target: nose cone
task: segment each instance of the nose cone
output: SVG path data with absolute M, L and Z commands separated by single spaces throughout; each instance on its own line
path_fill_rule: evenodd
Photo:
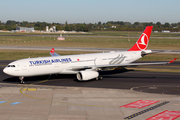
M 6 68 L 3 69 L 3 72 L 8 75 L 12 75 L 13 76 L 12 70 L 11 69 L 6 67 Z
M 3 71 L 5 74 L 8 74 L 8 72 L 7 68 L 4 68 Z

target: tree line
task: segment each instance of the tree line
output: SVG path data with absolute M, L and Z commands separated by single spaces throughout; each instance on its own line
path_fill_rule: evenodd
M 0 21 L 0 30 L 16 30 L 17 25 L 18 26 L 25 27 L 34 27 L 36 31 L 37 30 L 45 30 L 47 25 L 49 28 L 55 25 L 57 30 L 74 31 L 82 31 L 86 32 L 91 31 L 106 31 L 110 30 L 119 31 L 142 31 L 147 26 L 153 26 L 153 29 L 154 31 L 169 30 L 173 32 L 177 32 L 180 31 L 180 22 L 176 23 L 171 23 L 171 24 L 167 22 L 163 24 L 160 22 L 152 23 L 154 22 L 134 22 L 133 24 L 129 22 L 117 21 L 109 21 L 105 23 L 98 22 L 93 24 L 94 23 L 87 23 L 89 24 L 83 23 L 78 23 L 68 24 L 67 20 L 65 23 L 66 24 L 56 23 L 39 22 L 31 22 L 25 21 L 21 22 L 12 20 L 9 20 L 4 23 L 1 23 Z

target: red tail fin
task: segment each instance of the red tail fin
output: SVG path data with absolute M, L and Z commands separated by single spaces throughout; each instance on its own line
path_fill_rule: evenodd
M 52 54 L 54 54 L 55 51 L 53 47 L 50 52 Z
M 134 46 L 130 49 L 127 51 L 139 51 L 146 50 L 148 45 L 149 39 L 151 34 L 152 28 L 154 26 L 147 26 L 143 33 L 142 33 L 140 37 L 137 41 L 135 45 L 134 43 Z

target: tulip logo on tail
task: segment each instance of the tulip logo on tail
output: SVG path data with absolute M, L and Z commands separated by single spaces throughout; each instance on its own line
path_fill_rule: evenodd
M 138 43 L 136 43 L 138 48 L 141 50 L 146 50 L 148 43 L 148 36 L 144 33 L 143 33 L 140 38 L 137 42 Z
M 142 51 L 147 49 L 148 44 L 152 29 L 153 26 L 147 26 L 143 33 L 141 35 L 139 39 L 137 41 L 135 45 L 134 43 L 134 46 L 127 51 Z

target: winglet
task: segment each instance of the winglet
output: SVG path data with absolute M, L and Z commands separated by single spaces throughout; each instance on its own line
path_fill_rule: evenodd
M 169 62 L 167 63 L 172 63 L 178 58 L 175 58 Z

